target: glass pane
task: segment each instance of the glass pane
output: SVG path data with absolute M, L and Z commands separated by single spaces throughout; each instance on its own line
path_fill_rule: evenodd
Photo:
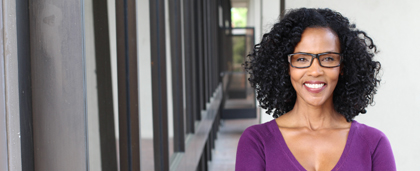
M 244 69 L 243 66 L 247 56 L 251 51 L 254 45 L 254 28 L 232 28 L 232 55 L 231 59 L 227 60 L 228 71 L 225 71 L 223 82 L 225 97 L 226 97 L 224 107 L 225 113 L 224 111 L 222 117 L 227 118 L 256 118 L 256 110 L 255 93 L 251 87 L 248 81 L 249 76 Z

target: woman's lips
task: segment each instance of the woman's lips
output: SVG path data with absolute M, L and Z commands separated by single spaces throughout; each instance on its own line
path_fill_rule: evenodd
M 305 82 L 304 85 L 306 89 L 310 92 L 314 93 L 318 93 L 322 91 L 326 86 L 326 83 L 324 82 L 312 81 L 310 82 Z

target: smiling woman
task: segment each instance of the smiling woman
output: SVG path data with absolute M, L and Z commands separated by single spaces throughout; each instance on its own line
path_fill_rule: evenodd
M 392 149 L 387 138 L 381 131 L 353 120 L 360 113 L 366 113 L 365 107 L 373 102 L 373 96 L 380 81 L 376 76 L 380 68 L 380 63 L 372 59 L 377 50 L 372 40 L 365 32 L 359 30 L 339 13 L 328 9 L 303 9 L 291 10 L 280 22 L 275 24 L 269 33 L 265 34 L 261 42 L 254 47 L 254 51 L 249 55 L 249 61 L 245 62 L 245 67 L 251 76 L 249 80 L 252 86 L 256 89 L 261 107 L 266 108 L 269 115 L 272 111 L 275 119 L 264 124 L 252 126 L 245 130 L 238 144 L 236 170 L 382 170 L 396 170 Z

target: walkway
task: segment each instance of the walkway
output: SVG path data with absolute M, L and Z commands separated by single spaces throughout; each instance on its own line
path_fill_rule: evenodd
M 222 121 L 216 142 L 215 143 L 215 148 L 212 153 L 212 161 L 209 162 L 209 171 L 234 171 L 235 166 L 236 150 L 239 139 L 242 133 L 246 128 L 250 126 L 258 123 L 258 119 L 238 119 L 236 120 L 226 120 Z

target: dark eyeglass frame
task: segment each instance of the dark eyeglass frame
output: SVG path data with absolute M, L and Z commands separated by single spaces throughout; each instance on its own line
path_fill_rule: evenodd
M 327 52 L 316 54 L 300 52 L 296 53 L 290 54 L 288 56 L 288 61 L 291 66 L 295 68 L 307 68 L 311 66 L 313 62 L 314 58 L 317 58 L 320 66 L 327 68 L 333 68 L 338 67 L 340 66 L 343 59 L 342 55 L 341 53 L 333 52 Z M 308 55 L 312 56 L 311 62 L 310 62 L 309 66 L 301 67 L 293 66 L 291 62 L 291 57 L 294 55 L 298 55 L 296 54 L 301 54 Z M 340 60 L 338 65 L 336 66 L 323 66 L 320 61 L 319 56 L 323 55 L 327 55 L 325 54 L 338 54 L 340 56 Z

